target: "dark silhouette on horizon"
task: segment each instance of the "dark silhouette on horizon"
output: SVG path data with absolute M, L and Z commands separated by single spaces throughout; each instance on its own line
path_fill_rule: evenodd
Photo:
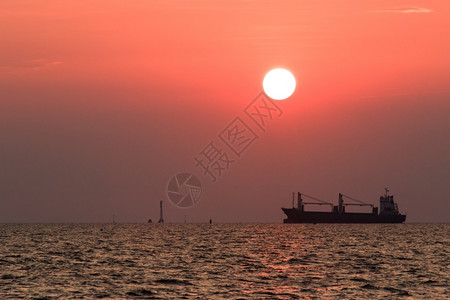
M 160 204 L 160 218 L 158 222 L 159 223 L 164 223 L 163 214 L 163 202 L 161 199 Z
M 281 208 L 286 215 L 288 217 L 282 221 L 285 223 L 368 223 L 403 223 L 406 219 L 406 215 L 400 214 L 397 204 L 394 202 L 393 195 L 389 195 L 389 190 L 385 187 L 385 195 L 380 196 L 380 211 L 378 214 L 378 208 L 373 205 L 345 195 L 339 192 L 339 200 L 338 205 L 334 205 L 333 203 L 327 202 L 305 194 L 297 193 L 297 208 L 294 207 L 294 201 L 295 193 L 293 193 L 292 208 Z M 332 208 L 330 212 L 320 211 L 305 211 L 305 205 L 328 205 Z M 346 212 L 346 206 L 370 206 L 373 210 L 370 212 Z M 313 202 L 303 202 L 302 195 L 315 201 Z M 344 198 L 355 202 L 357 203 L 350 203 L 344 202 Z

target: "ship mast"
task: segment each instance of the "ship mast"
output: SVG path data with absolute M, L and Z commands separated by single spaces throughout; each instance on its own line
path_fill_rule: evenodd
M 294 209 L 295 208 L 294 205 L 295 196 L 295 192 L 293 192 L 292 195 L 292 208 Z
M 298 210 L 303 211 L 304 209 L 303 201 L 302 196 L 302 195 L 299 191 L 298 193 L 297 204 Z

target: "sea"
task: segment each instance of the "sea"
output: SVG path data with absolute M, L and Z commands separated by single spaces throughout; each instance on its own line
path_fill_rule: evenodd
M 268 299 L 450 299 L 450 224 L 235 224 L 165 224 L 0 224 L 0 299 Z

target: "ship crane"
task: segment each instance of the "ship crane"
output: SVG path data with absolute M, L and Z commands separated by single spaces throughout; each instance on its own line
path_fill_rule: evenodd
M 340 214 L 345 213 L 345 207 L 348 206 L 368 206 L 372 207 L 372 212 L 375 213 L 376 211 L 373 205 L 351 197 L 345 195 L 341 193 L 339 193 L 339 198 L 338 211 Z M 353 201 L 358 202 L 356 203 L 344 203 L 344 197 Z
M 327 205 L 331 207 L 332 210 L 333 208 L 333 203 L 327 202 L 320 199 L 316 198 L 315 197 L 300 193 L 298 193 L 298 210 L 303 211 L 304 211 L 304 205 Z M 315 202 L 303 202 L 302 196 L 303 196 L 310 199 L 315 200 Z
M 375 206 L 371 204 L 365 202 L 351 197 L 343 194 L 340 194 L 341 196 L 356 202 L 358 203 L 342 203 L 343 206 L 351 206 L 349 205 L 356 206 L 369 206 L 373 208 Z

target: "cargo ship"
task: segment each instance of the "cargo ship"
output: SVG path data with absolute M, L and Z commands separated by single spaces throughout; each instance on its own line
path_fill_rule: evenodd
M 380 211 L 373 205 L 351 197 L 339 193 L 339 200 L 338 205 L 328 202 L 323 201 L 317 198 L 297 192 L 297 207 L 294 207 L 295 197 L 295 193 L 293 193 L 292 208 L 281 208 L 288 218 L 283 220 L 284 223 L 404 223 L 407 216 L 399 213 L 398 206 L 394 201 L 394 196 L 389 194 L 389 191 L 386 187 L 385 194 L 380 197 Z M 305 211 L 305 205 L 323 205 L 330 206 L 331 211 Z M 366 206 L 371 207 L 371 212 L 346 212 L 346 206 Z M 304 201 L 302 197 L 308 198 L 312 201 Z

